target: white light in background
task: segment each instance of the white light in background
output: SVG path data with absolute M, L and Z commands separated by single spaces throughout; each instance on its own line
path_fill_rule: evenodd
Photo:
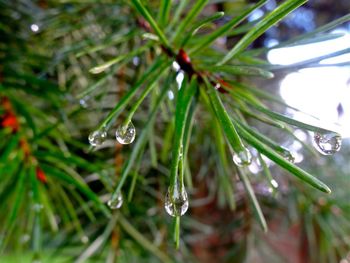
M 321 126 L 325 128 L 334 129 L 342 134 L 343 137 L 350 137 L 350 66 L 324 66 L 320 67 L 306 68 L 287 75 L 281 83 L 280 90 L 281 96 L 288 104 L 308 114 L 304 114 L 300 112 L 290 111 L 294 118 L 311 124 Z M 272 64 L 289 65 L 345 49 L 350 47 L 350 34 L 343 31 L 344 35 L 338 38 L 326 41 L 316 43 L 297 46 L 273 49 L 268 54 L 268 59 Z M 350 60 L 349 54 L 321 61 L 322 64 L 349 62 Z M 339 114 L 338 109 L 340 104 L 342 109 L 342 114 Z M 309 115 L 319 117 L 322 120 L 317 120 Z M 334 32 L 338 34 L 339 30 Z
M 249 15 L 248 20 L 250 22 L 257 20 L 263 16 L 264 15 L 264 11 L 261 10 L 261 9 L 257 9 L 250 14 L 252 15 Z
M 33 32 L 38 32 L 39 30 L 39 26 L 36 24 L 32 24 L 30 27 Z
M 273 49 L 269 51 L 267 57 L 271 64 L 275 64 L 284 65 L 288 65 L 296 63 L 328 54 L 341 50 L 345 49 L 350 47 L 350 34 L 343 30 L 337 30 L 332 33 L 344 33 L 344 35 L 340 37 L 334 39 L 321 42 L 314 43 L 296 46 L 286 47 Z

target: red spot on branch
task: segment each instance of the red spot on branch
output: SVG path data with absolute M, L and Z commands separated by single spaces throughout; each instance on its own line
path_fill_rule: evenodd
M 43 170 L 39 167 L 37 167 L 36 170 L 36 176 L 38 180 L 45 184 L 47 183 L 47 179 L 46 175 Z
M 7 112 L 2 118 L 1 123 L 1 127 L 6 128 L 10 128 L 13 134 L 17 132 L 19 128 L 19 124 L 17 118 L 12 112 Z
M 222 79 L 218 79 L 217 81 L 218 81 L 217 83 L 213 83 L 213 84 L 218 91 L 222 93 L 228 93 L 227 89 L 231 89 L 233 88 L 232 85 L 231 85 Z
M 178 55 L 177 53 L 176 60 L 177 62 L 180 66 L 182 70 L 189 74 L 189 76 L 191 76 L 196 73 L 191 62 L 190 58 L 186 52 L 182 49 L 180 49 Z

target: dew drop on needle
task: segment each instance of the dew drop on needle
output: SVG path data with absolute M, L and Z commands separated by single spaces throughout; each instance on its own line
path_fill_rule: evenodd
M 165 198 L 165 209 L 168 214 L 173 217 L 180 216 L 184 215 L 188 209 L 189 205 L 189 203 L 187 193 L 184 187 L 182 187 L 182 191 L 180 192 L 181 191 L 175 189 L 173 190 L 169 187 L 168 191 Z
M 128 125 L 124 126 L 122 125 L 117 128 L 116 133 L 116 138 L 119 143 L 124 144 L 131 144 L 134 140 L 136 135 L 136 131 L 134 126 L 131 121 L 130 123 L 129 121 Z
M 103 144 L 107 137 L 107 133 L 103 128 L 102 130 L 98 130 L 91 132 L 88 138 L 90 145 L 95 146 L 99 146 Z
M 342 140 L 341 136 L 337 133 L 333 132 L 328 132 L 330 133 L 325 133 L 323 134 L 319 133 L 315 133 L 314 136 L 314 145 L 315 147 L 321 154 L 326 155 L 331 155 L 339 151 L 341 147 L 342 141 Z
M 234 152 L 233 157 L 232 157 L 234 162 L 237 166 L 242 167 L 250 165 L 252 161 L 252 156 L 250 152 L 247 148 L 244 147 L 240 152 Z
M 110 209 L 119 209 L 123 204 L 123 197 L 121 193 L 119 192 L 108 201 L 107 204 L 108 205 Z

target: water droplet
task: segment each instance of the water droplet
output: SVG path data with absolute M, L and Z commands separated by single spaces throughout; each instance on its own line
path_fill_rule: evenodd
M 133 57 L 132 61 L 135 66 L 138 66 L 140 63 L 140 58 L 138 56 L 134 56 L 136 57 Z
M 179 159 L 181 160 L 183 156 L 183 145 L 181 144 L 180 148 Z
M 89 72 L 93 74 L 98 74 L 104 71 L 110 67 L 112 65 L 109 63 L 108 63 L 98 66 L 95 67 L 90 69 Z
M 35 203 L 33 206 L 33 210 L 38 213 L 39 211 L 40 213 L 43 208 L 43 205 L 39 203 Z
M 180 65 L 175 61 L 172 63 L 172 67 L 175 72 L 176 72 L 180 70 Z
M 85 235 L 81 237 L 81 241 L 83 244 L 87 244 L 89 242 L 89 238 Z
M 94 146 L 98 146 L 102 145 L 105 140 L 106 140 L 107 136 L 107 132 L 103 129 L 102 130 L 98 130 L 91 132 L 88 138 L 90 145 Z
M 27 234 L 23 234 L 20 238 L 20 243 L 25 244 L 23 243 L 27 243 L 30 239 L 30 235 L 26 233 Z
M 178 89 L 180 89 L 182 85 L 182 83 L 184 79 L 184 73 L 183 71 L 179 71 L 177 75 L 176 76 L 176 81 L 178 85 Z
M 119 143 L 124 144 L 129 144 L 133 142 L 135 138 L 136 134 L 136 131 L 134 125 L 130 121 L 129 124 L 125 126 L 119 126 L 116 131 L 116 138 Z
M 287 149 L 286 149 L 282 152 L 282 157 L 283 155 L 284 159 L 292 163 L 296 162 L 295 161 L 295 156 Z
M 331 133 L 320 134 L 322 133 L 315 133 L 314 136 L 314 145 L 317 150 L 322 154 L 327 155 L 331 155 L 339 151 L 341 147 L 342 142 L 342 138 L 339 134 L 334 132 L 329 132 Z
M 250 164 L 251 164 L 252 160 L 252 156 L 250 152 L 247 148 L 244 148 L 244 149 L 237 153 L 234 153 L 233 156 L 233 160 L 236 165 L 241 167 L 246 166 Z
M 84 99 L 80 99 L 79 102 L 80 106 L 83 108 L 88 108 L 88 106 L 87 99 L 89 98 L 82 98 Z
M 187 193 L 183 185 L 182 190 L 183 191 L 176 190 L 177 187 L 174 189 L 169 188 L 165 198 L 165 209 L 168 214 L 173 217 L 180 216 L 184 215 L 188 209 L 189 205 Z
M 174 93 L 173 92 L 169 90 L 168 93 L 168 98 L 171 100 L 175 99 L 174 98 Z
M 35 31 L 35 33 L 39 31 L 40 28 L 39 27 L 37 24 L 31 24 L 30 28 L 34 33 Z
M 273 179 L 270 181 L 271 185 L 275 188 L 278 188 L 279 185 L 277 181 Z
M 109 200 L 107 204 L 110 208 L 111 209 L 118 209 L 122 206 L 123 202 L 123 197 L 121 193 L 120 192 L 118 193 Z

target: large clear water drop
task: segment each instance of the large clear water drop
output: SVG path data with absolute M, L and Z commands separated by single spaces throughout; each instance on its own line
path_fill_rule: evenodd
M 120 192 L 115 195 L 113 196 L 112 197 L 107 203 L 107 205 L 108 205 L 110 209 L 117 209 L 121 208 L 121 207 L 123 204 L 123 197 L 121 193 Z
M 91 132 L 88 138 L 90 145 L 95 146 L 99 146 L 103 144 L 107 137 L 107 132 L 103 129 L 94 131 L 92 133 Z
M 124 125 L 119 126 L 116 131 L 116 138 L 119 143 L 124 144 L 129 144 L 133 142 L 135 138 L 136 134 L 136 130 L 132 122 L 129 122 L 128 125 L 122 126 Z
M 171 216 L 175 217 L 184 215 L 188 209 L 189 205 L 189 203 L 187 193 L 184 187 L 177 187 L 173 189 L 169 188 L 165 198 L 165 209 L 167 213 Z M 181 188 L 182 190 L 179 189 Z
M 322 133 L 324 134 L 319 133 L 315 133 L 314 136 L 314 145 L 315 147 L 321 154 L 326 155 L 331 155 L 339 151 L 341 147 L 342 141 L 340 134 L 334 132 L 331 132 L 327 133 Z
M 234 152 L 233 156 L 233 160 L 236 165 L 242 167 L 250 165 L 252 161 L 252 156 L 250 152 L 247 148 L 242 148 L 244 149 L 239 152 Z

